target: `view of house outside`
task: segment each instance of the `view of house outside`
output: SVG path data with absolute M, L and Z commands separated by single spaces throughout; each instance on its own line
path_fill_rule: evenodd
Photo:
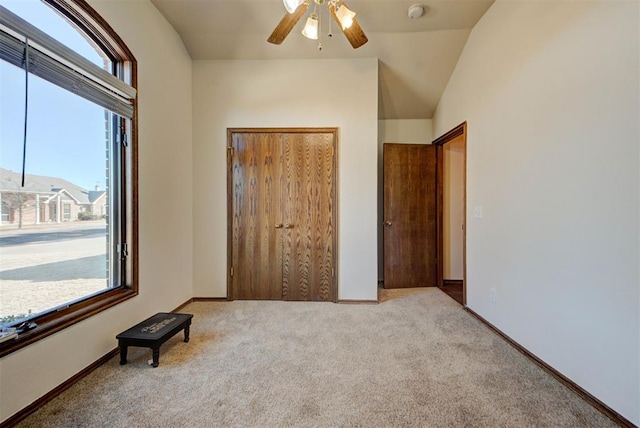
M 0 59 L 0 326 L 13 324 L 16 320 L 53 309 L 106 289 L 109 285 L 107 252 L 108 242 L 107 224 L 108 200 L 108 146 L 109 134 L 106 129 L 106 110 L 32 74 L 28 75 L 28 93 L 25 71 Z M 0 0 L 0 4 L 101 67 L 105 66 L 105 59 L 60 16 L 39 0 Z M 28 94 L 28 109 L 25 115 L 25 94 Z M 25 117 L 27 125 L 25 150 Z
M 0 224 L 0 325 L 10 323 L 30 315 L 34 315 L 65 304 L 107 288 L 107 247 L 105 210 L 108 196 L 104 190 L 96 189 L 89 192 L 64 180 L 53 177 L 25 175 L 25 186 L 21 188 L 21 175 L 0 167 L 0 198 L 2 205 L 2 217 Z

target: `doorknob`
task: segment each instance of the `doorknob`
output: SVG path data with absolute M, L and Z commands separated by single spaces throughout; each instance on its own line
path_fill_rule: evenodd
M 276 223 L 275 226 L 276 229 L 282 228 L 283 226 L 283 224 L 280 224 Z
M 392 222 L 390 221 L 385 221 L 384 224 L 385 226 L 390 227 L 392 224 Z
M 284 225 L 284 228 L 287 229 L 293 228 L 294 225 L 292 224 L 288 224 L 288 223 Z

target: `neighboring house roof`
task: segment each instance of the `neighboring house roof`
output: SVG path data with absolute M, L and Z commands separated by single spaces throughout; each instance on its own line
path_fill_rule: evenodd
M 107 192 L 98 190 L 99 191 L 88 191 L 88 195 L 89 201 L 90 203 L 94 203 L 96 202 L 106 194 L 106 193 Z
M 93 203 L 106 193 L 104 191 L 88 191 L 79 186 L 61 178 L 27 174 L 25 176 L 25 186 L 21 188 L 21 174 L 0 167 L 0 191 L 39 193 L 58 193 L 63 191 L 75 199 L 80 204 L 89 204 Z
M 73 196 L 70 192 L 63 188 L 57 188 L 52 190 L 57 193 L 52 193 L 54 194 L 47 193 L 45 201 L 47 203 L 57 200 L 58 196 L 64 195 L 69 197 L 74 200 L 77 204 L 84 204 L 84 202 L 80 201 Z M 36 193 L 40 194 L 43 192 L 33 192 Z M 65 198 L 65 202 L 69 200 Z

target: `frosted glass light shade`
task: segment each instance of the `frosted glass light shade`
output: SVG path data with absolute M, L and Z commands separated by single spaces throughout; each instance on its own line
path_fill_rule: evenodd
M 353 22 L 353 18 L 355 17 L 356 13 L 350 10 L 343 4 L 341 4 L 336 11 L 336 15 L 341 25 L 343 30 L 347 29 L 351 26 Z
M 284 6 L 288 13 L 294 13 L 294 12 L 300 4 L 302 4 L 304 0 L 283 0 Z
M 307 20 L 304 28 L 301 33 L 306 37 L 313 40 L 318 40 L 318 18 L 316 14 L 312 13 Z

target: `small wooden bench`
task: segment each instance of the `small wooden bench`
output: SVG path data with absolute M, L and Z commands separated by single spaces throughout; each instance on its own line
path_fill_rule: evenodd
M 122 332 L 116 336 L 120 350 L 120 365 L 127 364 L 127 352 L 129 346 L 147 347 L 152 349 L 153 357 L 153 367 L 159 366 L 159 351 L 161 345 L 181 330 L 184 330 L 184 342 L 188 342 L 191 322 L 193 314 L 167 313 L 159 313 Z

